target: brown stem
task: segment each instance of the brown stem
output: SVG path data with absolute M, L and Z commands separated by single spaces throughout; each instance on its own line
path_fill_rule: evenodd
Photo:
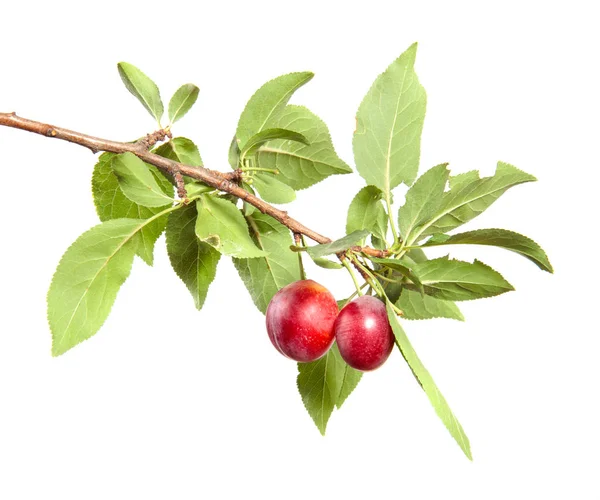
M 162 140 L 169 134 L 164 131 L 159 131 L 149 135 L 141 141 L 130 143 L 106 140 L 55 126 L 20 117 L 14 113 L 0 113 L 0 125 L 23 130 L 49 137 L 63 140 L 86 147 L 95 153 L 102 151 L 117 153 L 131 152 L 137 156 L 145 162 L 153 165 L 174 178 L 177 184 L 180 197 L 185 198 L 185 192 L 182 188 L 181 181 L 183 175 L 187 176 L 202 182 L 216 189 L 230 194 L 254 206 L 263 213 L 272 217 L 282 224 L 289 228 L 292 233 L 304 235 L 318 243 L 330 243 L 330 239 L 305 226 L 298 221 L 289 216 L 287 212 L 274 207 L 240 187 L 241 172 L 237 170 L 229 173 L 224 173 L 208 169 L 204 167 L 194 167 L 170 160 L 148 151 L 150 143 Z M 378 257 L 386 257 L 389 252 L 366 247 L 353 247 L 352 251 L 359 252 Z

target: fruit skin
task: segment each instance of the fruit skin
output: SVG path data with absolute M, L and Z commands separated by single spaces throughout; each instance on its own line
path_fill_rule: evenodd
M 334 341 L 334 323 L 339 311 L 336 300 L 328 289 L 312 280 L 300 280 L 284 287 L 277 292 L 271 300 L 266 310 L 266 325 L 270 340 L 280 353 L 291 359 L 301 362 L 310 362 L 322 357 L 329 349 Z
M 381 366 L 388 358 L 393 348 L 394 342 L 394 336 L 387 315 L 386 308 L 382 301 L 372 296 L 365 295 L 357 298 L 347 304 L 340 312 L 334 326 L 335 335 L 340 354 L 347 364 L 356 369 L 363 371 L 371 371 Z

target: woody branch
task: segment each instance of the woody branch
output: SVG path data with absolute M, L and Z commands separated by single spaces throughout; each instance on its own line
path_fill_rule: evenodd
M 119 153 L 131 152 L 145 162 L 155 166 L 173 178 L 178 189 L 178 194 L 181 198 L 185 198 L 182 175 L 187 176 L 204 183 L 218 190 L 232 195 L 255 207 L 263 213 L 269 215 L 288 228 L 294 234 L 301 234 L 320 244 L 330 243 L 331 239 L 316 232 L 288 215 L 288 213 L 273 206 L 239 186 L 240 172 L 236 171 L 224 173 L 199 166 L 191 166 L 168 159 L 151 152 L 149 148 L 155 144 L 168 138 L 170 134 L 163 130 L 149 134 L 143 139 L 137 142 L 119 142 L 100 138 L 21 117 L 13 113 L 0 113 L 0 125 L 32 132 L 46 137 L 58 139 L 80 145 L 89 149 L 94 153 L 103 152 Z M 387 257 L 387 251 L 375 249 L 364 245 L 363 247 L 353 247 L 351 251 L 358 252 L 377 257 Z

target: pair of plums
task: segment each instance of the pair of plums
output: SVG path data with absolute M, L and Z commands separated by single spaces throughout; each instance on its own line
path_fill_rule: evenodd
M 340 354 L 347 364 L 356 369 L 363 371 L 373 370 L 381 366 L 390 355 L 394 342 L 394 338 L 383 302 L 372 296 L 360 296 L 348 303 L 339 312 L 336 300 L 328 289 L 312 280 L 302 280 L 290 284 L 279 290 L 269 303 L 266 314 L 266 326 L 271 341 L 277 350 L 285 356 L 299 362 L 311 362 L 323 356 L 336 340 Z

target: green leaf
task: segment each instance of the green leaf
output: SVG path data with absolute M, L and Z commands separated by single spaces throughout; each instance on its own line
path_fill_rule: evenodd
M 275 203 L 282 204 L 291 202 L 296 199 L 296 194 L 294 190 L 286 184 L 278 180 L 274 174 L 260 172 L 253 177 L 254 186 L 262 198 L 269 203 Z
M 268 128 L 270 129 L 265 129 L 249 138 L 241 152 L 241 156 L 242 158 L 253 155 L 258 149 L 266 143 L 273 140 L 278 139 L 301 143 L 305 145 L 309 145 L 308 139 L 303 135 L 297 132 L 280 128 Z
M 212 187 L 198 181 L 191 181 L 186 183 L 185 182 L 185 186 L 188 198 L 192 199 L 197 197 L 201 194 L 210 192 L 215 190 Z
M 441 204 L 428 221 L 414 231 L 407 244 L 411 245 L 422 237 L 437 233 L 445 233 L 471 220 L 481 213 L 496 201 L 510 187 L 527 182 L 536 181 L 534 177 L 508 164 L 499 162 L 494 176 L 474 180 L 471 174 L 454 184 L 454 188 L 444 194 Z
M 241 151 L 239 147 L 239 142 L 235 136 L 234 136 L 230 144 L 228 155 L 228 161 L 232 169 L 236 169 L 241 167 L 240 163 L 240 159 Z
M 338 395 L 336 403 L 336 407 L 339 409 L 354 390 L 362 378 L 363 372 L 362 372 L 351 367 L 342 359 L 336 342 L 331 348 L 335 357 L 339 357 L 344 365 L 342 376 L 342 381 L 339 394 Z
M 193 167 L 202 166 L 203 162 L 198 149 L 194 142 L 187 138 L 183 137 L 176 137 L 155 149 L 154 153 L 177 162 Z M 215 189 L 188 176 L 183 176 L 188 197 L 190 198 L 202 192 L 210 191 Z
M 404 288 L 403 289 L 404 282 L 403 284 L 402 279 L 403 275 L 396 271 L 393 271 L 390 277 L 394 282 L 385 281 L 378 277 L 377 279 L 382 286 L 386 295 L 391 302 L 395 303 L 399 300 L 401 294 Z
M 380 189 L 374 186 L 366 186 L 359 191 L 352 201 L 349 207 L 347 216 L 346 229 L 347 234 L 357 230 L 367 230 L 378 239 L 385 240 L 387 233 L 387 215 L 381 202 L 383 195 Z
M 410 250 L 405 254 L 405 259 L 407 258 L 411 260 L 416 263 L 421 263 L 427 261 L 428 259 L 424 252 L 421 248 L 414 248 Z
M 426 94 L 414 70 L 417 45 L 413 44 L 377 78 L 363 100 L 357 112 L 357 124 L 353 142 L 354 157 L 359 174 L 370 184 L 379 187 L 388 201 L 392 189 L 403 182 L 410 186 L 416 177 L 419 163 L 421 134 L 426 110 Z
M 174 270 L 184 283 L 192 295 L 197 309 L 201 310 L 207 295 L 208 289 L 215 277 L 217 265 L 221 254 L 210 245 L 199 240 L 195 232 L 195 225 L 197 214 L 196 205 L 190 204 L 170 214 L 166 229 L 166 241 L 169 258 Z
M 253 214 L 257 209 L 252 205 L 248 203 L 245 201 L 243 201 L 242 206 L 242 211 L 244 216 L 249 216 Z M 242 182 L 241 185 L 243 189 L 244 189 L 255 196 L 256 194 L 254 190 L 251 186 L 244 182 Z
M 420 263 L 412 269 L 419 277 L 424 287 L 425 293 L 444 300 L 468 300 L 491 297 L 510 291 L 515 290 L 497 271 L 477 260 L 472 263 L 444 258 L 439 258 Z M 410 288 L 410 284 L 405 285 Z
M 447 235 L 435 235 L 422 246 L 432 246 L 458 244 L 466 244 L 489 245 L 504 248 L 522 255 L 532 261 L 542 270 L 552 273 L 553 269 L 546 254 L 540 246 L 535 242 L 527 237 L 512 231 L 501 229 L 481 229 L 449 236 Z
M 383 287 L 386 294 L 390 301 L 394 303 L 398 301 L 403 290 L 403 284 L 401 280 L 402 274 L 397 271 L 393 271 L 391 278 L 393 279 L 400 278 L 396 283 L 387 282 L 383 280 L 379 280 Z M 428 260 L 424 252 L 419 248 L 414 248 L 405 253 L 402 259 L 412 269 L 414 269 L 415 265 Z M 421 288 L 417 287 L 421 296 Z
M 138 205 L 149 207 L 163 207 L 173 202 L 172 198 L 164 194 L 155 177 L 144 162 L 132 153 L 128 152 L 112 157 L 112 167 L 114 172 L 118 179 L 120 188 L 125 196 Z
M 472 183 L 480 179 L 478 170 L 473 170 L 464 173 L 449 177 L 449 183 L 450 189 L 459 189 L 465 185 Z
M 432 168 L 419 177 L 416 181 L 406 193 L 406 200 L 403 206 L 399 208 L 398 217 L 398 221 L 401 235 L 405 240 L 410 234 L 413 228 L 427 221 L 437 209 L 441 203 L 445 188 L 448 180 L 449 172 L 447 168 L 447 164 L 442 164 Z
M 265 256 L 265 252 L 259 249 L 250 237 L 246 221 L 238 208 L 230 201 L 210 195 L 204 194 L 197 200 L 196 205 L 198 214 L 195 229 L 197 235 L 200 240 L 209 244 L 223 254 L 240 258 L 253 258 Z
M 164 108 L 157 85 L 139 69 L 131 64 L 121 61 L 118 65 L 118 70 L 122 80 L 129 92 L 135 96 L 142 104 L 146 109 L 159 123 L 164 111 Z
M 443 300 L 427 295 L 423 295 L 419 293 L 405 288 L 402 291 L 400 297 L 395 303 L 397 307 L 403 311 L 405 319 L 412 320 L 418 320 L 436 318 L 446 318 L 464 321 L 464 317 L 458 307 L 454 302 Z
M 161 212 L 165 207 L 150 208 L 139 205 L 133 202 L 123 194 L 116 176 L 111 167 L 112 159 L 115 155 L 111 153 L 103 153 L 99 158 L 94 168 L 92 180 L 92 188 L 94 203 L 100 220 L 104 222 L 110 220 L 123 218 L 136 219 L 148 219 Z M 153 251 L 155 243 L 165 229 L 167 217 L 159 217 L 143 227 L 135 237 L 138 241 L 136 247 L 136 253 L 149 265 L 153 265 Z M 146 165 L 159 183 L 164 193 L 169 197 L 173 197 L 173 186 L 154 166 Z
M 429 399 L 437 414 L 469 460 L 472 460 L 469 440 L 464 431 L 461 425 L 451 410 L 448 404 L 436 385 L 432 377 L 419 358 L 416 353 L 398 320 L 390 302 L 386 302 L 386 307 L 389 321 L 393 331 L 397 345 L 413 374 Z
M 247 217 L 252 237 L 258 247 L 266 253 L 264 257 L 248 259 L 233 259 L 233 263 L 238 271 L 256 306 L 264 314 L 269 302 L 278 290 L 291 283 L 302 279 L 297 255 L 289 249 L 292 239 L 289 229 L 281 224 L 271 217 L 255 211 L 252 216 Z
M 329 243 L 316 245 L 315 246 L 307 247 L 307 251 L 310 256 L 314 258 L 323 257 L 327 255 L 335 254 L 347 250 L 353 246 L 357 245 L 361 241 L 370 233 L 365 230 L 358 230 L 351 233 L 342 238 Z
M 324 257 L 317 257 L 312 259 L 314 263 L 320 267 L 327 269 L 340 269 L 344 267 L 343 265 L 337 262 L 332 261 Z
M 168 113 L 171 124 L 173 124 L 184 116 L 191 108 L 195 103 L 198 97 L 199 89 L 196 85 L 189 83 L 181 86 L 174 94 L 169 102 Z
M 130 273 L 137 242 L 135 237 L 143 227 L 151 223 L 153 219 L 115 219 L 99 224 L 81 235 L 69 248 L 62 257 L 55 273 L 47 296 L 48 308 L 48 319 L 53 336 L 52 353 L 55 357 L 60 355 L 97 332 L 105 321 L 112 307 L 119 289 Z M 168 207 L 162 214 L 174 209 Z M 162 215 L 158 214 L 153 217 L 157 218 Z
M 240 117 L 236 131 L 236 135 L 240 149 L 244 149 L 248 140 L 256 134 L 267 128 L 267 123 L 279 114 L 286 105 L 294 92 L 303 85 L 312 79 L 314 75 L 310 72 L 300 72 L 294 73 L 286 74 L 269 81 L 259 88 L 256 92 L 250 99 Z
M 418 275 L 414 273 L 408 262 L 398 259 L 382 258 L 372 257 L 368 257 L 371 261 L 385 267 L 395 270 L 403 276 L 409 279 L 418 287 L 419 291 L 423 292 L 423 286 Z
M 335 151 L 326 125 L 321 119 L 304 107 L 288 105 L 278 116 L 268 123 L 269 127 L 281 128 L 291 130 L 301 134 L 309 141 L 311 145 L 304 145 L 300 143 L 283 140 L 273 140 L 259 150 L 256 156 L 259 167 L 278 170 L 280 179 L 294 189 L 299 190 L 304 189 L 321 181 L 330 175 L 351 173 L 352 169 L 338 157 Z
M 334 408 L 338 402 L 343 403 L 344 398 L 340 397 L 345 374 L 345 368 L 346 364 L 341 357 L 337 349 L 330 349 L 324 356 L 317 360 L 309 363 L 298 363 L 298 369 L 297 386 L 306 409 L 323 436 L 325 433 L 327 424 Z
M 202 166 L 203 164 L 198 148 L 190 139 L 183 137 L 177 137 L 163 144 L 154 151 L 158 155 L 189 166 Z

